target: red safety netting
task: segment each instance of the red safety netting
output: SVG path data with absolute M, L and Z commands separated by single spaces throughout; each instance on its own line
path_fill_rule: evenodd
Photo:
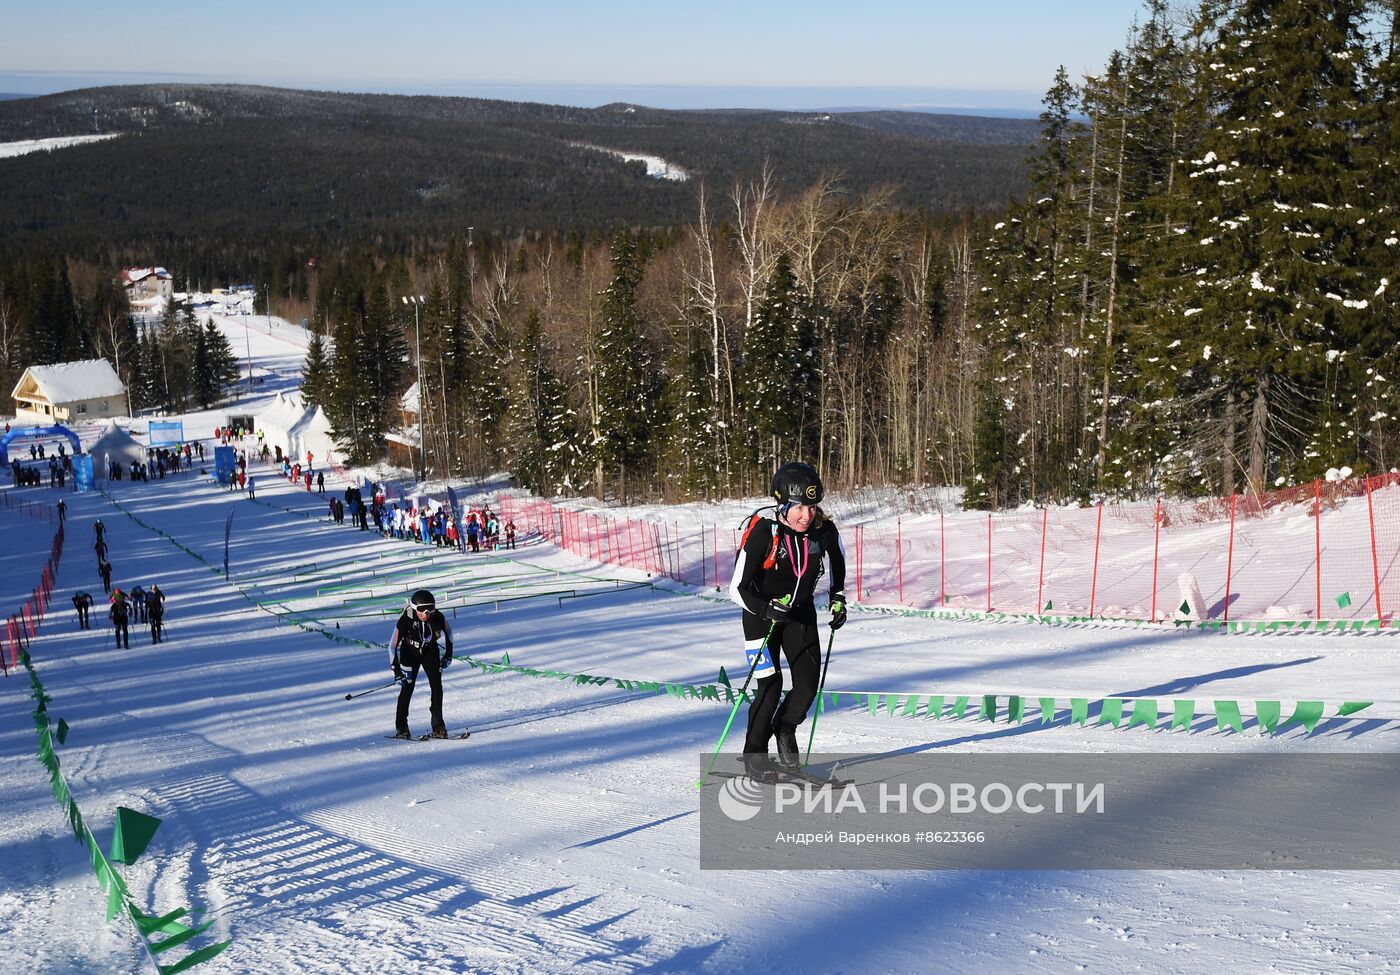
M 1187 502 L 1164 501 L 995 513 L 951 512 L 840 526 L 847 559 L 847 592 L 858 602 L 881 605 L 1160 620 L 1184 617 L 1229 621 L 1287 619 L 1389 620 L 1400 602 L 1400 475 L 1389 474 L 1365 479 L 1313 483 L 1273 492 Z M 695 586 L 727 586 L 740 536 L 737 526 L 619 518 L 573 510 L 539 499 L 502 497 L 497 508 L 526 534 L 536 534 L 585 559 L 647 571 Z

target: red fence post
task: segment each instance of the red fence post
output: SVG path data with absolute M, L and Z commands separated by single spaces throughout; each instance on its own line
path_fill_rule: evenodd
M 1320 556 L 1320 479 L 1315 478 L 1314 486 L 1315 490 L 1315 506 L 1314 510 L 1315 530 L 1315 572 L 1316 594 L 1316 612 L 1315 619 L 1321 620 L 1321 579 Z
M 1040 556 L 1039 578 L 1037 600 L 1035 612 L 1039 614 L 1044 612 L 1043 590 L 1044 576 L 1044 566 L 1048 528 L 1048 507 L 1043 510 L 1042 527 L 1042 542 Z
M 1096 599 L 1096 585 L 1100 546 L 1103 505 L 1100 501 L 1098 508 L 1094 554 L 1091 584 L 1091 595 L 1089 607 L 1089 617 L 1093 619 Z
M 987 582 L 986 611 L 990 614 L 992 607 L 992 514 L 988 511 L 987 522 Z
M 1152 582 L 1151 607 L 1150 621 L 1155 622 L 1155 615 L 1158 585 L 1158 565 L 1161 517 L 1161 508 L 1162 500 L 1159 495 L 1156 504 L 1156 510 L 1154 518 L 1154 552 Z
M 897 515 L 896 555 L 897 563 L 898 597 L 899 605 L 903 604 L 902 550 L 902 520 Z
M 1231 496 L 1230 519 L 1230 531 L 1227 555 L 1227 571 L 1224 600 L 1224 622 L 1228 624 L 1229 620 L 1230 592 L 1232 573 L 1233 541 L 1237 499 L 1238 495 L 1233 492 Z
M 1382 628 L 1385 626 L 1380 593 L 1377 549 L 1374 516 L 1371 494 L 1371 478 L 1368 474 L 1365 482 L 1370 530 L 1375 598 L 1378 628 Z

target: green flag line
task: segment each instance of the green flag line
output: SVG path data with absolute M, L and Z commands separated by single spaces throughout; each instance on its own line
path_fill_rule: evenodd
M 107 894 L 106 919 L 109 923 L 118 913 L 125 914 L 131 921 L 149 960 L 161 975 L 176 975 L 220 954 L 232 943 L 226 940 L 205 946 L 168 965 L 159 964 L 158 956 L 191 940 L 209 929 L 214 922 L 199 923 L 189 910 L 182 908 L 158 918 L 148 917 L 135 904 L 125 881 L 113 865 L 113 861 L 131 865 L 145 851 L 160 824 L 160 820 L 126 807 L 117 807 L 111 851 L 106 854 L 85 821 L 65 779 L 54 746 L 55 736 L 61 746 L 66 739 L 69 725 L 59 718 L 56 735 L 52 729 L 48 706 L 52 699 L 46 694 L 27 651 L 21 649 L 21 660 L 30 678 L 32 696 L 37 703 L 33 714 L 36 732 L 38 759 L 47 772 L 54 799 L 64 813 L 75 839 L 87 852 L 90 865 L 102 890 Z M 178 920 L 188 915 L 193 923 L 188 926 Z M 159 940 L 152 940 L 155 934 L 165 935 Z

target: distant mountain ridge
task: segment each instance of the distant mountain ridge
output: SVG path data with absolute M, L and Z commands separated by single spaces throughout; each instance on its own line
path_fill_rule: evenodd
M 674 111 L 620 103 L 591 108 L 452 97 L 353 94 L 233 85 L 166 84 L 99 88 L 0 102 L 0 142 L 117 132 L 128 137 L 0 161 L 0 238 L 169 235 L 206 232 L 323 235 L 355 231 L 437 233 L 468 224 L 500 231 L 549 227 L 584 229 L 623 223 L 664 226 L 693 218 L 695 185 L 649 179 L 643 166 L 580 148 L 579 143 L 662 157 L 722 192 L 770 164 L 788 189 L 798 190 L 833 172 L 852 193 L 892 185 L 899 205 L 937 211 L 993 208 L 1024 188 L 1024 159 L 1037 131 L 1033 120 L 886 111 L 838 113 L 743 110 Z

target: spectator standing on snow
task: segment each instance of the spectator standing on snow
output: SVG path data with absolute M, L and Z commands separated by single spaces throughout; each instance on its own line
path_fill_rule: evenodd
M 516 536 L 516 527 L 513 518 L 508 520 L 505 528 L 507 544 L 507 548 L 512 550 L 516 548 L 515 540 Z
M 247 495 L 250 500 L 255 500 L 255 478 L 252 476 L 248 476 L 247 481 Z

